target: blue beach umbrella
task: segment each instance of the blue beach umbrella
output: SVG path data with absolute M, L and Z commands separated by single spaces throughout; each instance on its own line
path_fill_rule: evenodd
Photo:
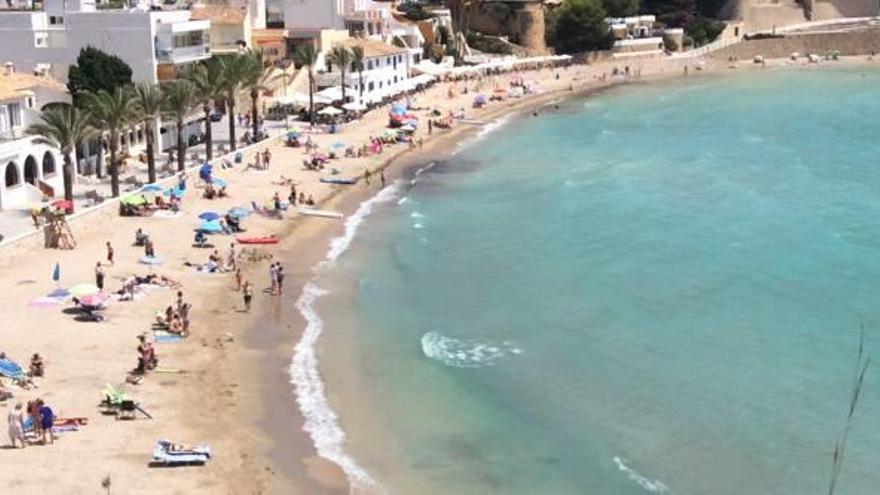
M 228 185 L 226 181 L 222 179 L 216 178 L 212 181 L 213 186 L 220 187 L 220 188 L 225 187 Z
M 164 191 L 164 195 L 169 197 L 173 195 L 179 198 L 183 197 L 185 191 L 179 188 L 180 187 L 176 187 L 174 188 L 170 188 Z
M 200 219 L 206 221 L 211 221 L 219 219 L 221 215 L 215 212 L 211 211 L 207 211 L 202 213 L 197 217 Z
M 241 207 L 232 207 L 228 212 L 229 215 L 240 218 L 244 218 L 250 215 L 253 212 L 249 209 Z
M 164 190 L 163 189 L 160 185 L 153 183 L 145 185 L 141 188 L 141 192 L 161 192 Z
M 222 232 L 222 228 L 218 220 L 212 220 L 208 221 L 202 221 L 199 226 L 197 230 L 210 234 Z

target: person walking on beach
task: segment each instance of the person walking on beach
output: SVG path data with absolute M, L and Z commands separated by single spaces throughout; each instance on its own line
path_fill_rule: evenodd
M 21 443 L 21 448 L 25 448 L 27 446 L 24 434 L 24 415 L 22 403 L 18 402 L 15 406 L 14 410 L 9 411 L 8 416 L 8 431 L 11 447 L 16 448 L 17 441 Z
M 235 276 L 236 290 L 240 291 L 242 287 L 242 277 L 241 270 L 240 268 L 236 268 L 234 276 Z
M 381 187 L 384 189 L 386 185 L 386 179 L 384 173 L 384 169 L 380 171 L 380 175 Z
M 432 135 L 433 129 L 433 122 L 430 118 L 428 121 L 428 134 L 431 135 Z
M 107 254 L 107 260 L 110 265 L 113 266 L 115 265 L 114 260 L 114 249 L 109 241 L 106 242 Z
M 101 292 L 104 287 L 105 274 L 104 270 L 102 266 L 101 262 L 97 262 L 95 269 L 95 284 Z
M 41 431 L 42 432 L 41 439 L 43 444 L 54 444 L 54 436 L 51 430 L 54 422 L 54 413 L 50 407 L 46 405 L 43 399 L 38 399 L 37 404 L 39 408 L 39 416 Z
M 145 241 L 144 244 L 144 248 L 145 256 L 148 257 L 155 257 L 154 243 L 153 243 L 152 239 L 148 237 Z
M 273 295 L 276 291 L 277 285 L 277 270 L 276 263 L 273 262 L 269 267 L 270 283 L 271 283 L 270 290 Z
M 279 263 L 276 270 L 276 275 L 277 295 L 281 295 L 283 292 L 283 285 L 284 277 L 283 266 Z
M 249 312 L 251 308 L 251 303 L 253 294 L 251 286 L 249 282 L 245 281 L 242 287 L 243 300 L 246 312 Z
M 370 170 L 368 169 L 366 169 L 364 173 L 365 186 L 369 186 L 370 184 Z

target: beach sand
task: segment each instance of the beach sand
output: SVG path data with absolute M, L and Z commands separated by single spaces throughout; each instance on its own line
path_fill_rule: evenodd
M 88 425 L 75 432 L 63 433 L 52 446 L 32 445 L 23 450 L 0 449 L 0 489 L 16 493 L 99 493 L 103 478 L 110 478 L 111 493 L 347 493 L 346 475 L 336 465 L 317 456 L 296 403 L 288 371 L 293 348 L 305 326 L 294 305 L 304 283 L 313 277 L 313 266 L 325 257 L 328 240 L 342 232 L 342 221 L 322 218 L 301 218 L 289 211 L 281 221 L 253 215 L 244 222 L 248 235 L 279 234 L 282 244 L 257 249 L 285 262 L 286 293 L 278 298 L 262 292 L 268 285 L 267 261 L 246 264 L 245 277 L 256 286 L 253 311 L 245 314 L 231 274 L 203 274 L 182 265 L 186 261 L 204 263 L 211 251 L 190 247 L 199 212 L 268 202 L 275 190 L 285 198 L 289 188 L 273 184 L 283 175 L 297 181 L 297 190 L 313 195 L 323 208 L 349 213 L 379 189 L 377 173 L 371 186 L 330 186 L 317 182 L 323 174 L 302 169 L 303 150 L 272 143 L 272 168 L 267 172 L 242 172 L 242 166 L 214 173 L 229 182 L 230 198 L 205 200 L 192 177 L 181 217 L 171 219 L 121 217 L 72 225 L 79 246 L 73 251 L 40 250 L 10 259 L 0 252 L 0 310 L 4 316 L 0 350 L 25 367 L 32 353 L 39 352 L 46 362 L 46 377 L 37 380 L 38 390 L 8 387 L 16 396 L 0 406 L 5 413 L 17 402 L 42 396 L 60 417 L 89 417 Z M 78 322 L 61 307 L 31 308 L 29 302 L 54 290 L 51 270 L 60 263 L 62 287 L 94 281 L 94 263 L 105 260 L 105 241 L 116 247 L 116 265 L 107 268 L 107 288 L 116 291 L 125 277 L 155 272 L 182 282 L 184 299 L 193 304 L 191 335 L 182 343 L 156 345 L 161 367 L 179 369 L 182 373 L 149 373 L 139 386 L 128 386 L 132 396 L 154 418 L 125 421 L 102 415 L 98 406 L 104 385 L 122 383 L 127 372 L 136 366 L 136 336 L 149 330 L 155 314 L 175 302 L 175 291 L 157 288 L 131 302 L 115 302 L 106 310 L 107 322 Z M 450 111 L 465 108 L 469 118 L 487 122 L 510 112 L 530 110 L 544 104 L 612 84 L 612 77 L 603 83 L 595 77 L 610 70 L 611 64 L 522 73 L 525 79 L 539 81 L 543 94 L 491 104 L 479 111 L 470 108 L 477 82 L 469 81 L 470 94 L 460 94 L 465 82 L 442 83 L 415 97 L 415 105 Z M 408 170 L 446 153 L 481 126 L 458 124 L 450 131 L 437 130 L 429 137 L 423 121 L 417 136 L 425 140 L 424 149 L 409 153 L 405 145 L 388 146 L 383 154 L 365 159 L 344 159 L 331 162 L 346 177 L 361 176 L 366 168 L 387 167 L 388 181 L 405 177 Z M 205 467 L 147 468 L 154 445 L 159 438 L 190 445 L 209 444 L 215 456 Z M 356 146 L 381 133 L 388 121 L 384 109 L 377 109 L 335 135 L 319 135 L 314 138 L 324 146 L 340 141 Z M 148 231 L 164 264 L 153 269 L 137 262 L 143 251 L 131 244 L 138 226 Z M 685 61 L 641 63 L 641 79 L 680 75 Z M 222 258 L 226 256 L 232 236 L 212 236 Z M 448 98 L 448 87 L 457 87 L 458 97 Z M 723 73 L 724 67 L 711 67 L 706 73 Z M 482 91 L 491 92 L 491 81 L 485 80 Z M 505 85 L 509 74 L 494 78 Z

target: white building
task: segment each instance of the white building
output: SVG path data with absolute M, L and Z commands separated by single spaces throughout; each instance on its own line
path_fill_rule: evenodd
M 0 79 L 0 169 L 2 176 L 0 183 L 0 210 L 22 208 L 34 202 L 38 202 L 45 196 L 52 197 L 63 193 L 63 178 L 61 172 L 63 161 L 59 151 L 39 138 L 25 135 L 25 130 L 29 125 L 38 121 L 39 109 L 47 103 L 66 100 L 66 87 L 49 77 L 15 73 L 13 65 L 7 65 Z
M 196 61 L 208 59 L 211 55 L 209 38 L 210 22 L 206 20 L 191 20 L 189 11 L 97 10 L 93 0 L 44 0 L 42 11 L 0 11 L 0 44 L 3 48 L 2 57 L 13 62 L 19 71 L 32 71 L 47 67 L 51 75 L 66 82 L 68 66 L 74 63 L 81 49 L 91 46 L 119 57 L 132 68 L 134 80 L 138 82 L 156 82 L 174 77 L 180 67 Z
M 350 49 L 359 45 L 364 51 L 363 89 L 361 100 L 365 103 L 377 102 L 386 97 L 394 95 L 411 88 L 408 82 L 411 74 L 412 61 L 408 50 L 371 39 L 357 38 L 352 38 L 340 43 Z M 328 71 L 318 77 L 327 86 L 341 85 L 339 68 L 328 63 Z M 346 73 L 346 87 L 354 89 L 353 99 L 357 99 L 361 93 L 360 74 L 349 69 Z

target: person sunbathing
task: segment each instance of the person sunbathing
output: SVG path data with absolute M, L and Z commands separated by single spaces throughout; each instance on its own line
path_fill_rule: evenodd
M 29 373 L 31 377 L 44 377 L 44 363 L 42 358 L 37 352 L 32 356 L 30 364 Z
M 179 315 L 174 314 L 170 323 L 168 330 L 168 332 L 174 334 L 179 335 L 183 335 L 183 324 L 181 320 Z
M 222 186 L 218 191 L 217 193 L 217 197 L 219 198 L 223 198 L 228 196 L 228 195 L 226 191 L 226 186 Z

